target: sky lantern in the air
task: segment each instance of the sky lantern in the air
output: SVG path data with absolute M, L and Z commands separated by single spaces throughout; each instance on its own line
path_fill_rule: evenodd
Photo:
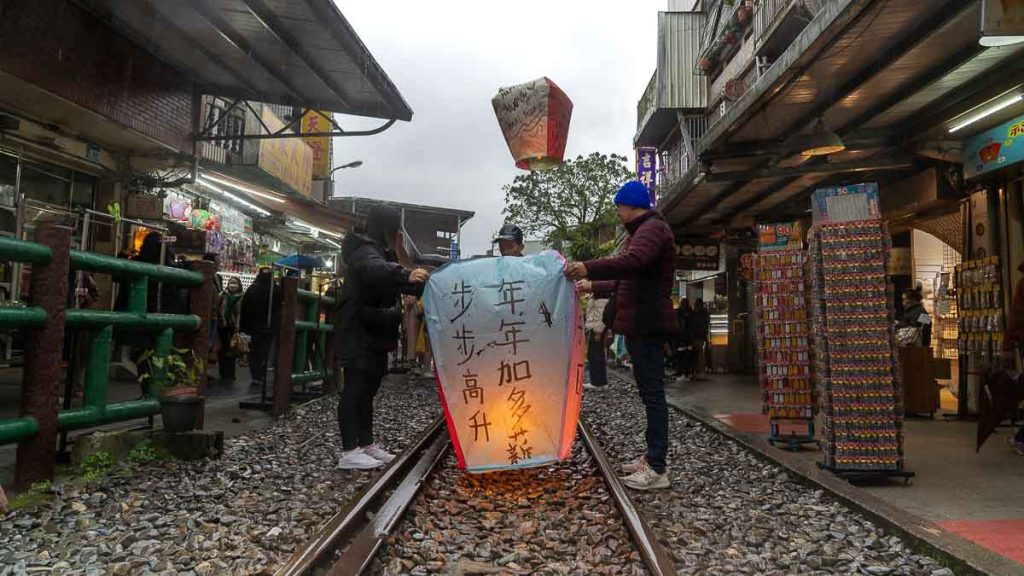
M 564 276 L 564 259 L 556 252 L 549 251 L 535 256 L 479 259 L 453 262 L 432 274 L 424 296 L 426 317 L 446 420 L 460 468 L 473 472 L 537 466 L 569 458 L 579 415 L 583 381 L 583 321 L 573 284 Z
M 529 170 L 544 170 L 552 168 L 563 161 L 573 104 L 567 95 L 550 79 L 544 77 L 533 81 L 509 87 L 500 88 L 492 103 L 500 127 L 518 168 Z

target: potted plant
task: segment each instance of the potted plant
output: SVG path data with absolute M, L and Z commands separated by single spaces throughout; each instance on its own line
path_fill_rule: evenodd
M 698 65 L 701 71 L 707 74 L 714 68 L 715 64 L 715 60 L 709 56 L 705 56 L 699 60 Z
M 728 46 L 732 46 L 738 44 L 738 38 L 734 31 L 730 30 L 725 32 L 722 38 L 723 43 Z
M 139 378 L 140 383 L 149 382 L 160 403 L 164 429 L 169 432 L 187 432 L 195 429 L 204 408 L 204 398 L 198 395 L 199 386 L 205 377 L 205 365 L 192 350 L 175 348 L 167 357 L 157 356 L 154 350 L 147 350 L 139 357 L 138 364 L 148 363 L 150 370 L 140 373 Z M 152 371 L 163 371 L 165 375 L 164 379 L 152 379 Z

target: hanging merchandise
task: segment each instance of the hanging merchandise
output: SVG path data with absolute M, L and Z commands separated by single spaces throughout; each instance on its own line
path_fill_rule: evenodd
M 815 395 L 813 389 L 809 341 L 808 314 L 805 289 L 804 270 L 807 256 L 800 243 L 774 242 L 761 244 L 757 259 L 755 275 L 755 305 L 757 314 L 759 363 L 759 380 L 762 392 L 763 410 L 771 419 L 771 444 L 784 443 L 788 449 L 797 449 L 801 444 L 816 443 L 814 432 Z M 808 427 L 805 435 L 781 435 L 780 422 L 793 420 L 802 422 Z M 792 229 L 792 223 L 784 225 L 765 225 L 773 229 L 781 227 Z M 761 238 L 776 237 L 762 231 Z
M 956 267 L 957 299 L 957 306 L 959 310 L 958 340 L 959 354 L 963 357 L 968 358 L 977 370 L 995 369 L 1003 368 L 1003 344 L 1005 321 L 1000 262 L 998 257 L 993 256 L 981 259 L 966 261 Z
M 887 272 L 890 242 L 886 227 L 879 219 L 867 221 L 819 224 L 812 228 L 811 240 L 812 276 L 812 329 L 816 379 L 824 428 L 824 468 L 846 478 L 898 476 L 908 478 L 914 475 L 903 470 L 902 389 L 895 355 L 893 293 Z

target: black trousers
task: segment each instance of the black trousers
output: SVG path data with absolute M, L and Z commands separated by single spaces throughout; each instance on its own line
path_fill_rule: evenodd
M 250 354 L 249 355 L 251 376 L 254 383 L 262 383 L 266 382 L 268 367 L 274 336 L 273 331 L 262 331 L 251 334 Z
M 338 418 L 343 450 L 347 451 L 373 444 L 373 402 L 384 376 L 384 371 L 378 369 L 368 370 L 350 366 L 345 369 L 344 385 L 341 392 L 338 407 Z
M 220 349 L 218 353 L 218 361 L 220 380 L 234 381 L 236 377 L 236 359 L 230 348 L 231 339 L 237 330 L 234 327 L 222 325 L 218 325 L 218 332 L 220 344 Z

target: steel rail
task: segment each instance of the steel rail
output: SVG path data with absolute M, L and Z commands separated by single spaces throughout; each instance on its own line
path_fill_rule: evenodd
M 329 569 L 329 574 L 359 574 L 370 562 L 386 536 L 415 497 L 426 478 L 441 460 L 450 442 L 443 417 L 439 417 L 375 480 L 364 488 L 345 508 L 331 518 L 305 547 L 295 552 L 275 574 L 279 576 L 303 576 Z M 342 561 L 336 563 L 333 556 L 340 551 Z M 389 498 L 381 502 L 389 492 Z
M 633 503 L 608 459 L 594 437 L 581 420 L 578 425 L 581 439 L 594 458 L 611 494 L 640 553 L 652 574 L 656 576 L 673 576 L 677 574 L 674 562 L 657 539 L 652 529 L 642 514 Z

